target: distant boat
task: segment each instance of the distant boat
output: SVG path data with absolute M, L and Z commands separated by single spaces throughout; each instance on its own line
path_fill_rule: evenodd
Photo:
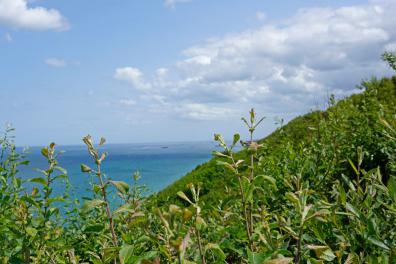
M 163 146 L 160 148 L 165 149 L 170 148 L 167 146 Z

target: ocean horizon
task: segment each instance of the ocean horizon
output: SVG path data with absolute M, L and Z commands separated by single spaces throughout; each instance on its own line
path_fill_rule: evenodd
M 215 142 L 203 141 L 197 142 L 172 142 L 150 143 L 133 143 L 105 144 L 100 150 L 108 152 L 108 154 L 102 165 L 102 170 L 110 179 L 124 181 L 130 184 L 133 183 L 133 176 L 134 172 L 139 171 L 141 177 L 138 182 L 139 185 L 145 185 L 148 189 L 147 195 L 157 192 L 165 188 L 191 171 L 199 165 L 209 160 L 212 156 L 212 151 L 220 149 Z M 98 180 L 86 173 L 81 173 L 80 166 L 83 163 L 93 168 L 96 166 L 89 154 L 85 145 L 57 145 L 55 150 L 64 152 L 58 156 L 58 165 L 66 169 L 71 186 L 70 193 L 71 197 L 81 199 L 85 197 L 92 197 L 90 182 Z M 19 175 L 24 179 L 32 178 L 41 176 L 37 169 L 45 170 L 48 165 L 46 159 L 41 154 L 41 147 L 36 146 L 29 147 L 26 159 L 30 161 L 29 165 L 20 167 Z M 58 194 L 62 193 L 65 187 L 65 183 L 57 182 L 54 186 L 54 193 Z M 28 190 L 33 187 L 34 183 L 26 183 Z M 22 147 L 17 149 L 21 151 Z

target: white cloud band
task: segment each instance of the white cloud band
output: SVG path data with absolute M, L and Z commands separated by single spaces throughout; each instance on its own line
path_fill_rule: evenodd
M 260 28 L 212 39 L 183 51 L 185 59 L 175 62 L 172 67 L 145 78 L 139 69 L 129 67 L 116 69 L 115 79 L 128 82 L 137 90 L 144 93 L 145 98 L 161 98 L 162 102 L 161 107 L 167 107 L 179 114 L 184 112 L 184 117 L 195 119 L 212 119 L 211 117 L 224 117 L 238 110 L 244 110 L 247 106 L 257 106 L 264 112 L 282 114 L 303 112 L 308 110 L 330 93 L 343 96 L 351 93 L 359 80 L 376 75 L 383 75 L 386 71 L 386 67 L 380 60 L 381 53 L 387 48 L 396 46 L 396 1 L 373 1 L 368 4 L 336 8 L 308 8 L 300 10 L 290 18 L 274 23 L 268 22 Z

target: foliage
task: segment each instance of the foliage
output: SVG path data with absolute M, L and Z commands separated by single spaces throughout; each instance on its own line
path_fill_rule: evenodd
M 396 54 L 390 52 L 386 52 L 382 55 L 382 59 L 387 62 L 392 69 L 396 71 Z
M 137 184 L 141 175 L 137 172 L 131 175 L 134 184 L 113 180 L 101 169 L 108 153 L 99 151 L 105 142 L 103 137 L 96 146 L 89 135 L 83 139 L 94 165 L 81 164 L 82 171 L 93 176 L 91 198 L 75 202 L 70 198 L 67 172 L 58 165 L 56 146 L 52 143 L 40 151 L 48 163 L 47 168 L 38 171 L 41 175 L 23 182 L 18 168 L 28 163 L 25 152 L 18 153 L 13 142 L 12 129 L 8 127 L 0 142 L 0 263 L 7 263 L 261 263 L 396 263 L 396 107 L 396 77 L 364 81 L 359 88 L 365 91 L 337 102 L 331 97 L 327 111 L 316 111 L 295 119 L 261 140 L 255 140 L 254 132 L 264 119 L 258 119 L 253 108 L 249 113 L 249 118 L 242 118 L 251 136 L 243 141 L 237 133 L 229 146 L 221 135 L 215 134 L 215 140 L 224 149 L 213 153 L 214 158 L 157 194 L 144 198 L 146 188 Z M 55 194 L 52 188 L 56 182 L 64 185 L 64 194 Z M 113 193 L 118 196 L 117 203 L 109 198 Z M 243 151 L 235 152 L 237 145 L 241 145 Z

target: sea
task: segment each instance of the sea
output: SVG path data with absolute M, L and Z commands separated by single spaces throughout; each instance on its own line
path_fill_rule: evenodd
M 144 195 L 148 195 L 157 192 L 171 184 L 199 165 L 209 160 L 212 156 L 212 150 L 220 150 L 215 142 L 179 142 L 175 143 L 146 143 L 124 144 L 114 144 L 104 145 L 100 151 L 105 151 L 109 154 L 102 164 L 102 171 L 110 180 L 124 181 L 132 185 L 134 172 L 139 171 L 141 177 L 138 182 L 139 185 L 145 185 L 148 190 Z M 66 169 L 71 188 L 69 192 L 71 198 L 80 200 L 92 196 L 91 187 L 92 182 L 97 183 L 96 177 L 86 173 L 82 173 L 80 167 L 83 163 L 95 169 L 95 165 L 87 150 L 87 146 L 82 145 L 74 146 L 56 146 L 56 150 L 64 152 L 58 156 L 58 165 Z M 41 147 L 30 147 L 26 159 L 30 161 L 29 165 L 20 167 L 19 175 L 25 180 L 41 176 L 37 169 L 45 170 L 48 166 L 46 159 L 41 155 Z M 54 194 L 62 194 L 67 187 L 64 182 L 60 181 L 54 185 Z M 38 184 L 26 182 L 25 187 L 29 190 Z

